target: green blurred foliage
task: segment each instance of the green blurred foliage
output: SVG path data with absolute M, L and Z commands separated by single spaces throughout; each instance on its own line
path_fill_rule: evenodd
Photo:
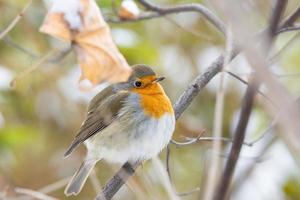
M 300 180 L 299 176 L 292 176 L 294 177 L 290 177 L 286 182 L 283 187 L 284 191 L 286 195 L 287 200 L 299 200 L 300 198 L 300 189 L 299 191 L 300 185 Z

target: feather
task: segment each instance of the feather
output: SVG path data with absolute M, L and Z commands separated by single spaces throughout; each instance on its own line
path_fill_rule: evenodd
M 123 102 L 126 97 L 128 97 L 129 93 L 123 91 L 117 90 L 119 91 L 114 91 L 114 86 L 110 86 L 105 89 L 93 98 L 88 108 L 87 116 L 76 136 L 64 155 L 66 157 L 70 155 L 78 146 L 80 144 L 89 138 L 96 134 L 98 134 L 115 120 L 117 120 L 119 111 L 122 107 Z

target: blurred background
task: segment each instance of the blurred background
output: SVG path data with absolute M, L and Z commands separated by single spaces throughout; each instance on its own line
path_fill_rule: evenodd
M 0 40 L 0 199 L 32 199 L 20 193 L 25 189 L 43 192 L 57 199 L 91 199 L 95 197 L 97 189 L 109 179 L 120 166 L 99 162 L 96 169 L 78 197 L 64 197 L 63 190 L 67 180 L 79 166 L 85 154 L 85 149 L 82 145 L 69 159 L 63 159 L 63 154 L 83 121 L 88 101 L 107 85 L 103 84 L 91 89 L 87 89 L 88 82 L 79 83 L 80 71 L 74 52 L 68 50 L 68 45 L 38 31 L 46 13 L 49 1 L 34 1 L 12 31 Z M 109 23 L 115 42 L 130 65 L 140 63 L 151 65 L 158 74 L 167 77 L 162 84 L 174 103 L 189 83 L 223 52 L 225 47 L 224 37 L 197 13 L 189 13 L 130 23 Z M 231 190 L 232 199 L 241 200 L 253 199 L 260 200 L 300 200 L 300 170 L 295 158 L 274 131 L 266 131 L 273 120 L 260 106 L 268 102 L 267 98 L 258 95 L 254 111 L 251 117 L 245 141 L 252 144 L 243 146 Z M 208 168 L 206 164 L 211 156 L 211 141 L 202 141 L 192 145 L 184 146 L 170 145 L 170 169 L 174 186 L 182 199 L 201 199 Z M 177 123 L 174 139 L 183 142 L 196 137 L 205 128 L 205 136 L 212 136 L 216 93 L 219 81 L 219 75 L 217 75 L 184 113 Z M 169 199 L 168 191 L 165 186 L 165 175 L 162 171 L 165 167 L 166 154 L 165 150 L 160 155 L 161 163 L 157 160 L 146 162 L 138 171 L 135 177 L 116 194 L 115 199 Z M 272 70 L 296 98 L 300 93 L 300 39 L 297 32 L 280 34 L 275 44 L 274 55 L 289 42 L 284 51 L 280 53 L 276 64 L 272 65 Z M 237 122 L 241 99 L 247 86 L 226 73 L 225 78 L 226 92 L 224 106 L 223 137 L 230 138 Z M 13 20 L 28 2 L 24 0 L 0 0 L 0 33 Z M 257 30 L 263 28 L 267 22 L 271 4 L 270 0 L 247 0 L 243 3 L 253 12 L 251 16 L 257 25 Z M 250 70 L 249 65 L 241 54 L 226 68 L 246 80 Z M 104 17 L 109 20 L 114 16 L 111 0 L 97 0 Z M 156 3 L 171 4 L 193 2 L 201 3 L 216 12 L 210 1 L 164 0 Z M 40 64 L 41 59 L 54 49 L 65 50 L 64 52 Z M 224 154 L 220 155 L 225 161 L 231 143 L 225 142 L 222 147 Z M 299 2 L 295 0 L 290 0 L 286 13 L 291 12 Z M 24 74 L 25 71 L 35 66 L 39 66 L 30 73 Z M 9 84 L 17 76 L 19 77 L 13 86 Z M 117 8 L 121 1 L 114 1 Z

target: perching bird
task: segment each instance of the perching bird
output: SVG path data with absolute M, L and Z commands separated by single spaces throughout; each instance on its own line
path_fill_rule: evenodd
M 175 118 L 173 109 L 170 101 L 159 82 L 163 80 L 163 77 L 157 77 L 152 69 L 143 65 L 137 65 L 133 67 L 132 73 L 127 82 L 116 83 L 106 88 L 93 98 L 88 107 L 87 116 L 74 140 L 64 155 L 69 156 L 83 141 L 87 148 L 87 154 L 84 161 L 67 186 L 65 190 L 65 195 L 77 195 L 81 190 L 90 172 L 98 161 L 102 159 L 112 163 L 120 163 L 142 161 L 149 159 L 157 155 L 169 142 L 172 136 L 175 126 Z

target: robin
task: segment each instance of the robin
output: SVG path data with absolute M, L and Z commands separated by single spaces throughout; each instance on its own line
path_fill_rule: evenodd
M 171 102 L 159 82 L 165 79 L 162 77 L 157 77 L 154 71 L 150 68 L 144 65 L 135 65 L 130 76 L 127 81 L 114 84 L 106 88 L 93 98 L 88 107 L 86 118 L 81 127 L 77 135 L 66 152 L 65 157 L 69 156 L 82 142 L 87 148 L 87 154 L 85 159 L 65 189 L 65 195 L 77 195 L 81 190 L 90 172 L 98 161 L 103 159 L 111 163 L 119 163 L 143 161 L 151 158 L 159 154 L 162 149 L 168 144 L 172 136 L 175 126 L 175 117 Z

